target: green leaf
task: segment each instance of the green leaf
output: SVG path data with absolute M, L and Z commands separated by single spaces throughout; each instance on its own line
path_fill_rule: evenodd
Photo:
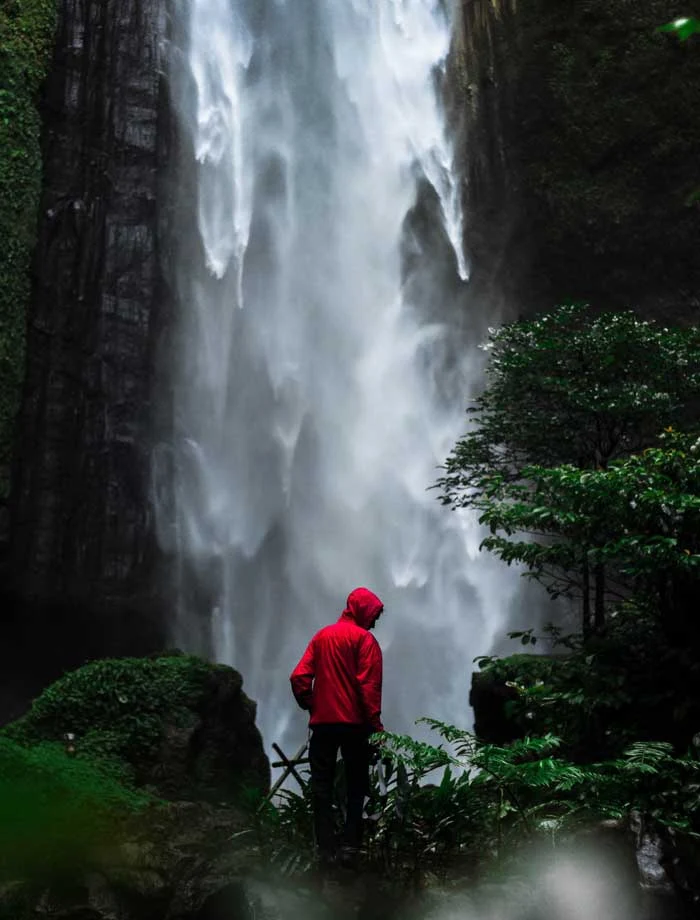
M 682 41 L 684 41 L 694 34 L 700 32 L 700 19 L 684 17 L 682 17 L 658 27 L 658 31 L 666 33 L 673 33 Z

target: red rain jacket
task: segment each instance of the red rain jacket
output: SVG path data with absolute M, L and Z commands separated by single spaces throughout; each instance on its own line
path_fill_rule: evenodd
M 368 630 L 384 607 L 381 600 L 367 588 L 357 588 L 348 596 L 346 608 L 337 622 L 323 628 L 315 634 L 290 677 L 293 693 L 301 708 L 310 711 L 310 726 L 333 723 L 366 724 L 373 731 L 384 731 L 381 719 L 382 669 L 382 654 L 378 643 Z

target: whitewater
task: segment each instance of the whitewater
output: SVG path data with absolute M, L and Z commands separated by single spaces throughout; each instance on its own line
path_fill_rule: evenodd
M 384 722 L 389 730 L 409 733 L 423 714 L 469 726 L 468 689 L 473 656 L 488 652 L 503 631 L 515 593 L 515 580 L 477 550 L 483 535 L 472 515 L 443 508 L 431 488 L 452 445 L 466 427 L 466 402 L 479 386 L 484 365 L 478 346 L 493 318 L 491 305 L 469 302 L 469 259 L 463 248 L 462 184 L 442 100 L 452 32 L 450 5 L 436 0 L 194 0 L 178 5 L 170 68 L 171 95 L 181 137 L 175 198 L 179 214 L 172 282 L 178 305 L 172 400 L 174 439 L 155 454 L 156 512 L 160 544 L 173 560 L 173 642 L 239 668 L 266 742 L 295 748 L 305 735 L 305 720 L 290 696 L 288 676 L 314 631 L 339 616 L 350 589 L 365 584 L 383 599 L 386 611 L 376 632 L 385 654 Z

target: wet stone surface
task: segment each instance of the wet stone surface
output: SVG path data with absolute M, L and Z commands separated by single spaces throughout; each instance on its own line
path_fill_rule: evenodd
M 37 599 L 59 599 L 65 607 L 132 609 L 136 621 L 123 629 L 135 651 L 154 642 L 142 640 L 144 632 L 157 633 L 153 578 L 154 545 L 149 489 L 154 354 L 165 311 L 158 232 L 162 219 L 159 203 L 168 127 L 163 84 L 163 41 L 166 31 L 166 0 L 61 0 L 54 56 L 43 103 L 44 184 L 28 331 L 27 377 L 20 420 L 19 457 L 13 486 L 10 576 L 19 594 Z

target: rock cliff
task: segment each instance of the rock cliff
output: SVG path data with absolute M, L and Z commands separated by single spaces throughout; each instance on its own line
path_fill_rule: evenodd
M 42 103 L 44 180 L 27 331 L 27 364 L 10 509 L 11 521 L 10 581 L 26 620 L 25 604 L 30 599 L 39 618 L 31 620 L 61 641 L 63 621 L 70 617 L 75 644 L 86 643 L 91 653 L 136 651 L 160 644 L 160 625 L 153 578 L 154 557 L 148 486 L 154 356 L 166 299 L 160 269 L 158 223 L 162 216 L 159 192 L 167 150 L 167 107 L 163 105 L 161 45 L 166 33 L 165 0 L 60 0 L 55 49 Z M 100 625 L 81 636 L 81 614 L 87 632 L 98 613 Z
M 696 321 L 698 316 L 700 207 L 691 197 L 700 184 L 697 155 L 700 128 L 692 113 L 700 86 L 700 50 L 697 42 L 679 43 L 674 37 L 659 33 L 656 28 L 679 14 L 671 0 L 651 0 L 643 5 L 617 0 L 594 0 L 573 4 L 545 0 L 462 0 L 453 58 L 453 106 L 462 120 L 468 245 L 473 255 L 476 281 L 506 301 L 511 315 L 547 308 L 560 301 L 587 300 L 602 307 L 632 307 L 663 321 Z
M 159 352 L 171 305 L 164 273 L 169 153 L 175 145 L 164 85 L 162 45 L 169 29 L 168 0 L 59 0 L 55 50 L 42 105 L 44 182 L 27 333 L 27 362 L 11 500 L 11 549 L 3 581 L 16 599 L 18 615 L 5 627 L 9 645 L 27 644 L 40 629 L 54 673 L 91 655 L 139 652 L 161 646 L 165 619 L 149 495 L 150 454 L 156 428 L 154 399 Z M 449 101 L 462 134 L 468 245 L 474 270 L 467 299 L 490 297 L 495 321 L 568 299 L 590 299 L 599 305 L 632 306 L 663 319 L 693 320 L 698 306 L 700 208 L 689 200 L 700 179 L 697 158 L 700 129 L 691 115 L 700 86 L 700 51 L 654 29 L 676 13 L 671 0 L 632 5 L 623 0 L 592 0 L 572 6 L 545 0 L 462 0 L 450 72 Z

